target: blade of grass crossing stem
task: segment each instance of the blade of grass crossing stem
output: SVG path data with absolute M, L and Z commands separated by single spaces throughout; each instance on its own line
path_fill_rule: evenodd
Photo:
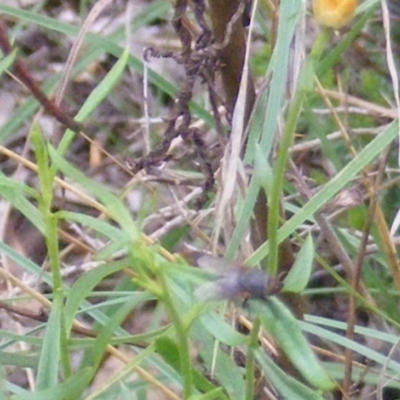
M 84 214 L 66 211 L 60 211 L 56 213 L 58 219 L 68 221 L 72 221 L 91 229 L 99 234 L 104 236 L 111 240 L 117 241 L 121 241 L 126 239 L 126 235 L 119 229 L 113 226 L 107 221 L 100 220 L 97 218 Z
M 91 180 L 61 157 L 59 153 L 50 145 L 49 150 L 52 160 L 61 172 L 72 179 L 98 198 L 107 209 L 109 214 L 123 229 L 130 241 L 134 242 L 140 239 L 140 234 L 133 221 L 129 211 L 118 197 L 108 191 L 108 189 Z
M 26 124 L 26 121 L 39 109 L 40 105 L 34 98 L 30 98 L 20 106 L 16 107 L 15 110 L 1 128 L 0 131 L 0 143 L 4 142 L 17 131 L 22 125 Z M 87 65 L 90 65 L 93 60 L 99 57 L 104 52 L 97 50 L 90 52 L 86 52 L 82 60 L 78 62 L 73 71 L 73 76 L 87 68 Z M 59 81 L 61 74 L 56 74 L 48 79 L 42 86 L 43 92 L 49 95 Z
M 9 365 L 14 367 L 25 368 L 36 368 L 38 362 L 38 358 L 33 355 L 24 355 L 20 353 L 1 351 L 0 352 L 1 365 Z M 6 345 L 2 344 L 2 347 L 6 348 L 10 344 Z M 1 376 L 1 371 L 0 374 L 0 379 L 2 379 Z M 19 339 L 22 339 L 21 335 Z M 2 335 L 2 339 L 4 339 L 3 337 Z
M 94 287 L 106 277 L 123 269 L 129 267 L 129 261 L 125 259 L 113 263 L 100 266 L 93 270 L 86 273 L 75 282 L 69 292 L 64 309 L 65 310 L 66 330 L 70 330 L 77 311 L 81 305 L 83 300 L 91 293 Z
M 260 119 L 256 116 L 250 130 L 248 143 L 245 156 L 245 163 L 254 162 L 256 155 L 256 147 L 258 142 L 261 149 L 262 157 L 268 158 L 276 132 L 279 117 L 282 113 L 282 106 L 285 96 L 288 77 L 288 68 L 292 42 L 298 21 L 301 16 L 301 2 L 294 0 L 285 0 L 281 2 L 279 9 L 279 23 L 276 43 L 267 73 L 272 75 L 270 84 L 266 90 L 269 90 L 267 101 L 263 94 L 256 113 L 261 113 L 264 117 Z M 272 260 L 269 260 L 269 267 L 272 274 L 276 273 L 277 265 L 277 250 L 276 237 L 277 221 L 280 212 L 276 213 L 276 201 L 271 204 L 273 209 L 269 209 L 271 215 L 276 215 L 276 218 L 269 219 L 268 237 L 272 240 L 271 245 L 274 249 L 272 252 Z M 246 197 L 245 204 L 239 217 L 240 229 L 235 232 L 235 237 L 236 247 L 239 243 L 238 238 L 240 231 L 243 235 L 243 225 L 250 217 L 249 210 L 253 208 L 255 199 L 253 190 Z M 279 198 L 280 191 L 278 186 L 282 183 L 279 177 L 274 176 L 275 180 L 275 196 L 271 199 Z M 255 168 L 260 166 L 260 162 L 255 162 Z M 230 251 L 233 253 L 235 243 L 233 243 Z M 271 230 L 276 230 L 271 238 Z M 262 126 L 261 131 L 259 128 L 259 122 Z M 264 105 L 265 109 L 259 106 Z
M 4 72 L 10 68 L 13 64 L 16 58 L 17 54 L 17 50 L 15 49 L 9 54 L 5 57 L 0 60 L 0 77 L 2 76 Z
M 79 111 L 75 118 L 79 122 L 83 122 L 99 105 L 109 94 L 113 89 L 120 79 L 124 70 L 125 70 L 129 57 L 129 50 L 130 49 L 126 48 L 121 55 L 118 61 L 111 69 L 105 77 L 96 88 L 92 91 L 83 105 Z
M 342 335 L 308 322 L 300 321 L 298 322 L 304 332 L 310 333 L 319 337 L 337 344 L 342 347 L 347 348 L 363 356 L 372 362 L 385 367 L 388 371 L 398 375 L 398 371 L 400 371 L 400 363 L 394 360 L 388 360 L 387 355 L 382 354 L 374 350 L 369 347 L 356 342 L 347 338 Z
M 340 191 L 345 186 L 350 182 L 352 178 L 364 168 L 386 148 L 397 136 L 397 127 L 398 123 L 394 122 L 387 127 L 383 132 L 376 137 L 353 159 L 295 214 L 292 218 L 285 222 L 278 232 L 278 243 L 280 243 L 297 229 L 299 225 L 309 218 Z M 252 266 L 261 261 L 268 254 L 269 246 L 268 241 L 256 250 L 253 254 L 247 261 L 248 265 Z
M 0 175 L 0 191 L 1 197 L 5 199 L 16 209 L 29 220 L 36 229 L 43 234 L 45 229 L 44 223 L 41 215 L 36 207 L 32 203 L 32 201 L 26 198 L 29 197 L 34 199 L 38 199 L 38 193 L 30 187 L 19 182 L 14 181 L 4 176 Z
M 285 171 L 290 149 L 294 136 L 301 110 L 303 102 L 307 89 L 300 84 L 295 95 L 293 101 L 290 105 L 287 118 L 279 146 L 278 153 L 273 170 L 273 181 L 271 191 L 269 198 L 267 236 L 269 240 L 269 253 L 268 264 L 269 272 L 273 275 L 277 274 L 278 266 L 278 240 L 277 233 L 279 225 L 279 220 L 281 213 L 280 204 L 283 188 L 283 184 L 285 176 Z M 308 64 L 304 64 L 302 74 L 307 75 L 304 71 Z M 308 86 L 308 82 L 303 84 Z M 299 82 L 302 82 L 300 78 Z
M 113 333 L 123 322 L 132 310 L 138 303 L 138 298 L 133 297 L 114 311 L 113 315 L 109 316 L 107 324 L 97 328 L 97 335 L 94 344 L 90 348 L 85 357 L 83 357 L 83 362 L 81 366 L 88 367 L 93 367 L 93 371 L 97 371 L 99 365 L 103 357 L 106 347 L 109 343 L 111 337 Z
M 51 275 L 47 272 L 43 272 L 41 268 L 36 264 L 16 251 L 16 250 L 4 243 L 4 242 L 0 241 L 0 251 L 3 255 L 8 257 L 12 261 L 24 269 L 24 271 L 37 277 L 41 277 L 42 281 L 46 283 L 50 286 L 52 285 Z
M 99 84 L 90 94 L 74 119 L 79 122 L 83 122 L 100 104 L 109 94 L 113 89 L 120 79 L 124 70 L 125 70 L 129 57 L 129 49 L 126 48 L 116 63 Z M 75 135 L 75 133 L 69 130 L 67 130 L 62 139 L 59 145 L 58 150 L 60 154 L 64 154 L 67 149 L 70 145 Z
M 191 313 L 193 306 L 188 311 L 188 307 L 193 301 L 193 292 L 184 281 L 174 278 L 175 273 L 169 274 L 168 284 L 171 295 L 175 299 L 174 303 L 177 307 L 177 311 L 182 315 L 182 322 L 186 330 L 190 329 L 191 339 L 196 343 L 202 343 L 199 347 L 202 359 L 215 376 L 225 388 L 231 397 L 244 398 L 245 389 L 242 372 L 239 370 L 230 356 L 220 351 L 215 355 L 215 341 L 234 346 L 238 346 L 247 342 L 246 337 L 238 332 L 214 311 L 203 313 L 194 319 Z M 165 272 L 169 272 L 167 268 Z
M 267 74 L 272 73 L 271 83 L 266 90 L 269 90 L 268 100 L 265 109 L 260 110 L 263 116 L 261 133 L 258 125 L 252 128 L 249 134 L 249 139 L 245 157 L 245 163 L 249 163 L 253 161 L 254 157 L 254 145 L 259 142 L 262 150 L 266 158 L 270 152 L 273 140 L 277 127 L 278 119 L 282 112 L 282 106 L 285 95 L 286 87 L 288 76 L 288 67 L 291 44 L 295 31 L 302 7 L 300 1 L 296 0 L 284 0 L 280 2 L 279 13 L 279 23 L 276 42 L 268 70 Z
M 271 74 L 272 78 L 270 83 L 267 87 L 260 95 L 260 100 L 257 105 L 255 114 L 252 119 L 250 127 L 249 138 L 245 156 L 245 163 L 255 163 L 255 170 L 254 174 L 257 178 L 253 177 L 251 181 L 250 187 L 240 211 L 239 210 L 238 222 L 226 254 L 228 258 L 232 257 L 238 248 L 247 228 L 248 222 L 251 217 L 259 188 L 257 181 L 262 172 L 257 169 L 261 167 L 260 161 L 261 157 L 267 159 L 270 152 L 274 136 L 277 128 L 278 118 L 281 112 L 286 87 L 290 49 L 293 37 L 301 9 L 301 2 L 294 0 L 285 0 L 281 2 L 279 10 L 280 15 L 277 39 L 273 54 L 268 68 L 267 75 Z
M 367 328 L 362 326 L 356 325 L 355 328 L 355 333 L 374 339 L 383 341 L 389 344 L 394 345 L 398 343 L 399 337 L 395 332 L 391 333 L 386 333 L 379 329 Z M 345 332 L 348 325 L 344 322 L 334 320 L 322 317 L 305 314 L 305 322 L 319 326 L 327 328 L 331 328 Z
M 273 178 L 272 170 L 267 159 L 263 153 L 258 142 L 255 146 L 254 173 L 253 172 L 254 179 L 252 179 L 246 195 L 246 199 L 242 200 L 239 200 L 239 209 L 238 213 L 239 217 L 231 239 L 228 245 L 225 255 L 227 259 L 233 259 L 234 255 L 243 241 L 247 230 L 250 219 L 253 213 L 255 203 L 260 187 L 264 189 L 267 196 L 272 186 Z

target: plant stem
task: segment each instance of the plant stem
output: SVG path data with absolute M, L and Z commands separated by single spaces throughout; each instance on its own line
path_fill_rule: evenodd
M 58 343 L 61 352 L 60 357 L 64 373 L 66 377 L 70 376 L 72 372 L 69 360 L 67 339 L 64 327 L 63 313 L 62 309 L 64 301 L 64 292 L 62 282 L 60 259 L 59 250 L 58 229 L 57 224 L 58 220 L 52 210 L 54 173 L 52 173 L 49 161 L 47 145 L 43 137 L 39 126 L 34 125 L 32 132 L 32 141 L 34 146 L 36 159 L 38 167 L 38 174 L 40 187 L 39 208 L 42 213 L 45 229 L 44 233 L 52 279 L 53 300 L 52 309 L 55 312 L 59 312 L 61 316 L 61 323 L 59 328 L 60 338 L 60 343 Z
M 252 329 L 250 333 L 246 361 L 246 392 L 245 399 L 250 400 L 254 399 L 254 371 L 255 367 L 254 358 L 253 348 L 255 348 L 257 344 L 258 335 L 260 328 L 260 322 L 259 318 L 255 318 Z
M 292 142 L 302 106 L 305 93 L 305 89 L 301 88 L 297 90 L 297 91 L 289 109 L 288 115 L 281 140 L 277 158 L 273 173 L 274 178 L 270 198 L 268 219 L 268 223 L 269 255 L 268 262 L 270 275 L 276 275 L 278 268 L 278 243 L 277 232 L 279 224 L 280 212 L 280 201 L 286 166 L 289 154 L 289 150 Z
M 189 342 L 188 340 L 187 331 L 174 305 L 171 297 L 169 294 L 169 290 L 163 273 L 159 268 L 158 275 L 159 281 L 163 290 L 162 297 L 166 310 L 175 329 L 178 342 L 180 360 L 181 374 L 183 382 L 183 393 L 182 395 L 183 399 L 187 399 L 192 395 L 193 387 L 192 368 L 190 356 Z

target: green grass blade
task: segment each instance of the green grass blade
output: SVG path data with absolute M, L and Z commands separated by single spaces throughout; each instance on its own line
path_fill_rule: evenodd
M 340 191 L 344 187 L 350 182 L 352 178 L 364 168 L 375 158 L 396 138 L 398 130 L 396 121 L 387 127 L 383 132 L 376 137 L 352 160 L 312 198 L 290 219 L 278 230 L 278 242 L 281 242 L 296 230 L 299 225 L 309 218 Z M 254 265 L 260 261 L 268 255 L 268 241 L 256 250 L 253 254 L 246 262 L 250 265 Z
M 271 360 L 267 356 L 262 350 L 258 349 L 254 350 L 255 356 L 264 373 L 267 378 L 284 399 L 297 400 L 324 400 L 324 397 L 316 391 L 312 390 L 293 378 L 285 372 L 283 371 Z
M 38 390 L 42 390 L 50 388 L 58 383 L 59 366 L 61 354 L 60 348 L 61 334 L 61 330 L 62 302 L 60 302 L 61 298 L 57 297 L 53 302 L 43 340 L 43 344 L 39 360 L 36 381 Z
M 302 333 L 298 322 L 284 305 L 274 298 L 270 298 L 268 302 L 262 301 L 252 301 L 250 305 L 252 309 L 260 319 L 263 326 L 274 338 L 277 342 L 280 348 L 305 379 L 317 389 L 325 391 L 332 390 L 334 385 L 330 378 L 322 368 L 309 344 Z
M 77 311 L 85 298 L 90 294 L 94 287 L 106 277 L 123 269 L 129 267 L 128 259 L 115 262 L 100 266 L 80 277 L 74 284 L 70 290 L 65 306 L 65 311 L 66 329 L 68 332 L 71 328 L 73 320 Z
M 72 179 L 98 198 L 107 209 L 109 213 L 115 221 L 119 223 L 124 230 L 130 240 L 135 241 L 140 239 L 139 233 L 133 221 L 130 213 L 120 199 L 111 193 L 99 184 L 85 176 L 82 172 L 78 170 L 65 160 L 61 156 L 54 148 L 50 147 L 49 152 L 52 160 L 59 170 Z
M 312 237 L 311 235 L 308 235 L 300 250 L 297 255 L 294 263 L 287 276 L 284 280 L 284 286 L 283 290 L 290 292 L 299 292 L 303 291 L 306 287 L 310 277 L 312 270 L 314 255 L 314 247 Z

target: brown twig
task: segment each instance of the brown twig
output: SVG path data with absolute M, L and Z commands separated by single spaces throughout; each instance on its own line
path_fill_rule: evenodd
M 39 312 L 36 312 L 24 307 L 13 305 L 3 300 L 0 300 L 0 308 L 10 313 L 32 320 L 40 322 L 47 322 L 49 317 L 47 311 L 42 308 Z M 88 337 L 93 338 L 97 338 L 98 333 L 91 329 L 75 324 L 71 328 L 72 332 Z M 144 343 L 134 343 L 134 347 L 135 346 L 142 348 L 147 347 Z M 128 339 L 124 344 L 132 344 Z M 112 339 L 109 340 L 112 342 Z
M 352 291 L 349 297 L 349 306 L 346 333 L 346 337 L 350 340 L 354 340 L 354 329 L 356 322 L 356 297 L 353 293 L 358 293 L 359 289 L 363 262 L 365 256 L 371 228 L 375 218 L 378 201 L 379 188 L 384 176 L 387 159 L 390 151 L 386 150 L 385 155 L 381 159 L 377 175 L 374 184 L 375 189 L 371 194 L 368 216 L 364 225 L 363 232 L 356 259 L 354 263 L 354 272 L 352 276 L 351 283 Z M 350 395 L 350 392 L 352 380 L 352 357 L 353 351 L 349 348 L 345 348 L 345 364 L 343 386 L 343 396 Z
M 41 89 L 37 84 L 21 59 L 17 58 L 14 63 L 13 70 L 18 79 L 23 83 L 36 99 L 41 104 L 45 111 L 54 117 L 58 121 L 66 127 L 76 133 L 83 131 L 83 125 L 76 121 L 57 106 L 54 101 L 49 98 Z M 5 56 L 9 55 L 12 51 L 12 47 L 7 36 L 7 30 L 3 22 L 0 19 L 0 48 Z

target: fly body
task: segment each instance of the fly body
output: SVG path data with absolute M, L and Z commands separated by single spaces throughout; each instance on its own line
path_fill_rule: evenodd
M 238 283 L 243 293 L 246 293 L 247 297 L 263 297 L 268 295 L 269 284 L 271 280 L 269 276 L 265 272 L 261 270 L 254 269 L 250 270 L 242 271 L 238 276 Z

